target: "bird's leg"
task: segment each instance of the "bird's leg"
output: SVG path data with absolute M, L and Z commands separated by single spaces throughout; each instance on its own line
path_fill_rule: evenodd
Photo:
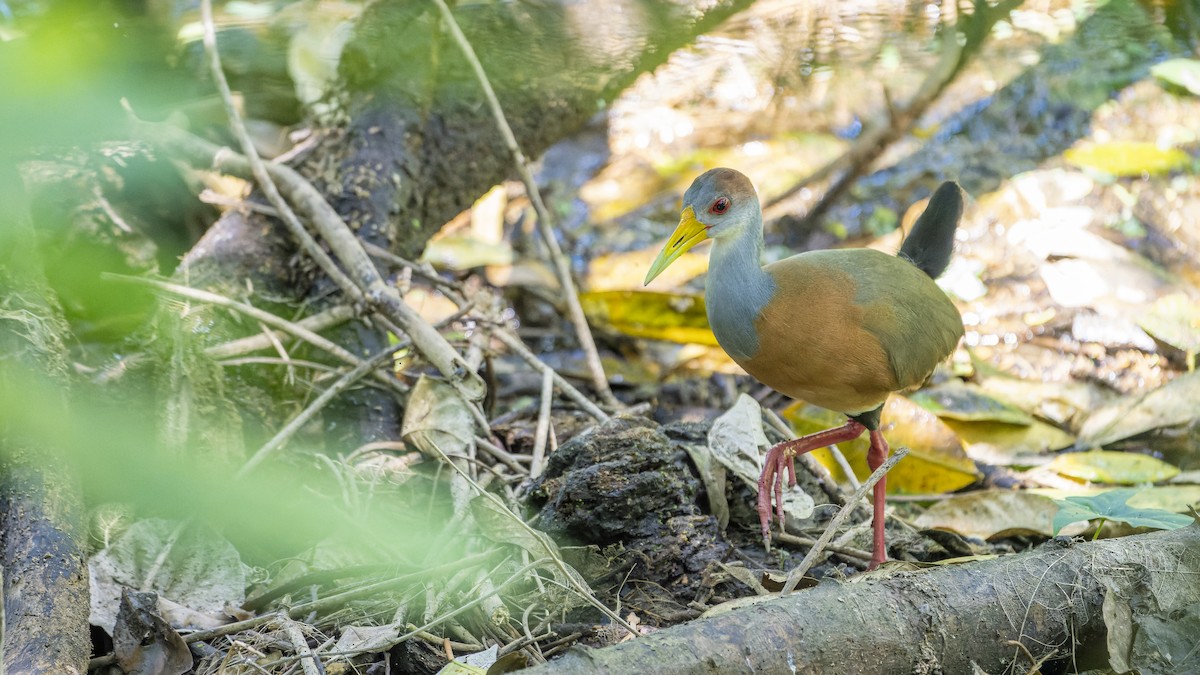
M 871 562 L 868 569 L 874 569 L 887 560 L 887 553 L 885 541 L 885 514 L 886 474 L 874 485 L 873 498 L 874 511 L 873 516 L 873 553 Z M 887 459 L 889 452 L 889 446 L 881 431 L 873 429 L 870 433 L 870 446 L 867 456 L 867 463 L 872 472 L 879 468 Z
M 770 539 L 771 503 L 773 494 L 776 507 L 776 515 L 782 527 L 784 520 L 783 499 L 782 495 L 785 472 L 789 473 L 789 485 L 795 485 L 794 458 L 813 450 L 857 438 L 866 430 L 865 426 L 854 420 L 849 420 L 845 425 L 777 444 L 768 451 L 758 483 L 758 501 L 757 505 L 764 541 L 769 543 Z M 886 458 L 886 443 L 884 454 Z

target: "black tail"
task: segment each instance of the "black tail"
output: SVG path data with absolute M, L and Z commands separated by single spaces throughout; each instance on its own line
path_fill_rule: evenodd
M 931 197 L 925 210 L 915 223 L 902 245 L 899 254 L 934 279 L 940 276 L 947 268 L 952 253 L 955 231 L 963 211 L 962 189 L 955 183 L 949 180 L 940 186 Z

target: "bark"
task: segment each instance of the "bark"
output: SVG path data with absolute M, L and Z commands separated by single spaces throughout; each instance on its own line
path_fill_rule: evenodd
M 604 650 L 577 649 L 548 664 L 526 672 L 559 674 L 653 672 L 659 675 L 706 673 L 968 673 L 975 665 L 987 672 L 1026 672 L 1034 661 L 1048 655 L 1082 671 L 1106 659 L 1105 594 L 1128 607 L 1152 608 L 1152 615 L 1165 619 L 1200 600 L 1200 524 L 1181 529 L 1073 545 L 1054 542 L 1027 553 L 978 562 L 863 579 L 855 583 L 826 582 L 812 589 L 666 629 Z
M 0 158 L 0 202 L 6 206 L 0 225 L 0 400 L 5 402 L 0 411 L 0 567 L 3 571 L 3 671 L 10 673 L 84 673 L 91 648 L 88 629 L 88 578 L 82 552 L 82 501 L 79 483 L 58 451 L 25 439 L 11 429 L 5 416 L 22 414 L 18 388 L 22 382 L 44 382 L 48 377 L 56 386 L 65 383 L 66 352 L 61 339 L 67 331 L 59 309 L 50 292 L 39 264 L 19 179 L 12 165 Z

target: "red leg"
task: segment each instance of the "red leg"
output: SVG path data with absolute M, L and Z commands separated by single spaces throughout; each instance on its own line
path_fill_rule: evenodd
M 874 485 L 873 498 L 874 505 L 873 522 L 873 554 L 869 569 L 873 569 L 887 560 L 887 552 L 885 540 L 885 518 L 886 474 Z M 879 468 L 887 459 L 889 452 L 889 447 L 881 432 L 873 429 L 870 433 L 870 447 L 867 457 L 868 466 L 872 472 Z
M 771 503 L 773 494 L 776 507 L 776 515 L 782 527 L 784 517 L 782 492 L 785 471 L 788 475 L 789 485 L 795 486 L 795 477 L 794 458 L 812 450 L 858 438 L 867 428 L 855 420 L 849 420 L 845 425 L 778 444 L 770 449 L 765 459 L 763 470 L 758 482 L 758 501 L 757 505 L 764 541 L 769 543 L 770 539 Z

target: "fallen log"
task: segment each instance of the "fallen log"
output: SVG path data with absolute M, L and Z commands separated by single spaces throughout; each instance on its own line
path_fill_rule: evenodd
M 1030 552 L 983 561 L 866 577 L 846 583 L 828 581 L 811 589 L 676 626 L 605 649 L 576 648 L 559 659 L 524 672 L 570 674 L 653 672 L 657 675 L 708 673 L 970 673 L 976 667 L 990 673 L 1023 673 L 1045 660 L 1064 660 L 1073 670 L 1107 662 L 1110 657 L 1127 659 L 1140 618 L 1153 617 L 1153 621 L 1183 621 L 1184 608 L 1200 603 L 1200 524 L 1181 529 L 1078 544 L 1057 540 Z M 1181 632 L 1194 651 L 1200 637 Z

